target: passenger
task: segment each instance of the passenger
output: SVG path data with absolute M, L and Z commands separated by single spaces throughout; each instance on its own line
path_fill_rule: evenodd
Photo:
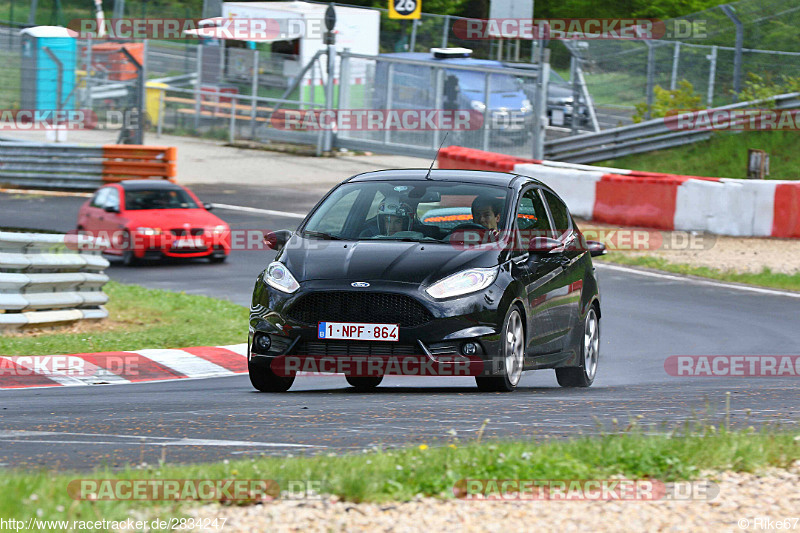
M 490 230 L 495 236 L 499 234 L 499 227 L 498 227 L 503 206 L 501 201 L 495 198 L 486 196 L 478 196 L 473 202 L 471 207 L 473 222 L 481 225 Z

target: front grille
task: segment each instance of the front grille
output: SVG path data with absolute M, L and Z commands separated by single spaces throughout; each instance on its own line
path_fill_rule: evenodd
M 308 355 L 313 356 L 390 356 L 417 355 L 421 354 L 421 349 L 414 345 L 400 344 L 396 342 L 371 342 L 367 341 L 357 342 L 346 342 L 327 341 L 323 342 L 301 341 L 293 351 L 295 355 L 302 356 Z
M 184 228 L 174 228 L 169 231 L 176 236 L 201 236 L 205 233 L 203 228 L 192 228 L 188 229 Z
M 421 304 L 412 298 L 404 295 L 372 292 L 340 292 L 333 291 L 311 293 L 303 296 L 287 311 L 287 315 L 294 320 L 309 325 L 315 325 L 321 322 L 352 322 L 398 324 L 402 327 L 413 327 L 425 324 L 433 319 L 431 313 Z

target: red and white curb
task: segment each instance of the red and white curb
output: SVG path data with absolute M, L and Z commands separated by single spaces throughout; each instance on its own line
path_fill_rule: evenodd
M 147 349 L 141 350 L 42 356 L 0 356 L 0 389 L 139 383 L 157 381 L 222 377 L 247 373 L 247 343 L 233 345 L 194 347 L 179 349 Z

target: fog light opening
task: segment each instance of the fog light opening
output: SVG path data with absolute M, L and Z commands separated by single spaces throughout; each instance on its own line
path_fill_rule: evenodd
M 476 343 L 471 342 L 463 343 L 461 350 L 463 355 L 468 356 L 474 355 L 478 352 L 478 347 Z
M 270 335 L 260 334 L 255 337 L 254 343 L 256 347 L 257 351 L 262 352 L 260 353 L 266 352 L 270 349 L 271 345 L 271 340 L 269 336 Z

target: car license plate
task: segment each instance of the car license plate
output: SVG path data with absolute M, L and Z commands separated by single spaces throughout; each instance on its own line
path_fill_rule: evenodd
M 202 239 L 181 239 L 173 242 L 172 247 L 178 249 L 205 249 L 205 244 Z
M 563 126 L 565 123 L 565 114 L 564 110 L 560 109 L 553 109 L 551 116 L 552 120 L 552 124 L 556 126 Z
M 326 322 L 320 322 L 318 326 L 318 339 L 346 340 L 385 341 L 398 341 L 399 324 L 351 323 Z

